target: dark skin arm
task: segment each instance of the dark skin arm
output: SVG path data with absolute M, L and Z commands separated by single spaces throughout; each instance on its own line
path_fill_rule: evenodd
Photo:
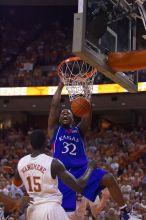
M 92 117 L 92 112 L 91 110 L 89 114 L 84 114 L 86 115 L 82 116 L 80 123 L 79 122 L 78 126 L 80 129 L 83 135 L 85 136 L 86 132 L 87 132 L 91 125 Z
M 52 178 L 56 179 L 56 176 L 60 178 L 64 183 L 65 184 L 73 190 L 79 193 L 81 193 L 86 185 L 87 181 L 89 178 L 93 170 L 96 166 L 96 162 L 94 161 L 90 162 L 86 171 L 83 176 L 82 176 L 78 179 L 75 178 L 72 174 L 67 171 L 65 167 L 62 163 L 62 162 L 54 158 L 51 166 L 51 170 Z
M 56 91 L 53 97 L 50 110 L 48 121 L 48 134 L 49 138 L 53 138 L 52 137 L 54 133 L 55 127 L 58 122 L 59 114 L 60 107 L 61 95 L 62 90 L 64 85 L 63 82 L 60 82 Z
M 82 176 L 77 180 L 72 174 L 67 171 L 65 167 L 62 163 L 62 162 L 54 158 L 51 167 L 51 174 L 53 179 L 57 178 L 56 177 L 56 176 L 60 178 L 64 183 L 65 184 L 75 191 L 79 193 L 81 193 L 86 185 L 87 181 L 89 178 L 92 172 L 96 167 L 97 162 L 95 161 L 91 161 L 88 165 L 88 167 L 86 171 L 83 176 Z M 15 181 L 19 182 L 21 179 L 17 170 L 16 169 L 14 180 L 15 178 Z
M 82 116 L 81 119 L 80 123 L 78 124 L 78 128 L 79 127 L 81 131 L 84 136 L 86 135 L 86 133 L 90 127 L 91 126 L 92 116 L 92 105 L 90 100 L 90 104 L 91 108 L 90 106 L 90 111 L 89 113 Z M 85 94 L 86 94 L 87 90 L 89 94 L 90 92 L 89 88 L 86 84 L 86 83 L 82 85 L 83 87 L 83 89 Z

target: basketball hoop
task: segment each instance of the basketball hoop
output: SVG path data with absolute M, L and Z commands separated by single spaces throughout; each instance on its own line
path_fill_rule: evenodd
M 63 82 L 64 83 L 69 94 L 70 101 L 72 101 L 79 97 L 82 97 L 90 101 L 91 96 L 93 87 L 93 82 L 97 71 L 96 68 L 93 67 L 78 57 L 71 57 L 61 62 L 58 67 L 58 74 L 60 78 Z

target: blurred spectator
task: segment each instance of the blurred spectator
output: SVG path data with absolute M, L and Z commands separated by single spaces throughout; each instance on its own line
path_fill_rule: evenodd
M 113 173 L 117 176 L 117 180 L 120 186 L 124 196 L 125 200 L 129 206 L 137 215 L 140 219 L 145 220 L 146 216 L 146 175 L 146 171 L 144 163 L 143 155 L 146 151 L 146 134 L 145 130 L 132 130 L 128 131 L 123 129 L 124 128 L 118 130 L 110 128 L 111 129 L 102 129 L 98 131 L 97 129 L 90 131 L 89 132 L 86 139 L 87 154 L 89 159 L 96 159 L 98 163 L 97 166 L 103 167 Z M 24 135 L 22 130 L 17 128 L 18 129 L 7 129 L 1 130 L 0 137 L 0 191 L 7 195 L 10 195 L 15 198 L 18 197 L 22 197 L 26 193 L 23 187 L 17 189 L 12 185 L 11 181 L 18 159 L 27 153 L 32 151 L 28 139 L 28 135 L 32 132 L 33 128 L 28 129 Z M 103 220 L 110 219 L 119 220 L 119 216 L 118 207 L 110 200 L 104 210 L 98 215 L 97 220 Z M 24 210 L 20 210 L 20 213 L 7 213 L 8 218 L 18 219 L 25 220 Z M 85 218 L 86 220 L 93 219 L 91 213 L 90 208 L 88 207 Z M 46 152 L 51 156 L 51 149 L 46 148 Z M 39 71 L 36 69 L 36 75 L 39 76 Z M 143 136 L 144 138 L 139 139 L 139 136 Z
M 114 208 L 110 208 L 105 215 L 104 219 L 107 220 L 114 220 L 112 219 L 116 220 L 120 220 L 120 218 L 115 209 Z
M 37 12 L 36 6 L 31 8 L 27 7 L 28 16 L 25 23 L 23 19 L 23 14 L 26 13 L 25 10 L 20 7 L 11 9 L 12 13 L 5 12 L 1 13 L 0 22 L 0 30 L 1 34 L 0 38 L 1 42 L 0 51 L 0 69 L 1 75 L 0 86 L 3 87 L 30 86 L 35 86 L 58 85 L 58 79 L 56 69 L 57 65 L 63 60 L 71 56 L 75 56 L 72 53 L 72 45 L 73 19 L 71 18 L 66 21 L 66 17 L 62 15 L 60 9 L 60 15 L 62 19 L 58 18 L 57 20 L 58 11 L 55 20 L 51 18 L 51 8 L 46 9 L 46 6 L 42 11 L 41 9 Z M 95 78 L 94 84 L 98 84 L 113 83 L 102 74 L 98 73 Z M 146 71 L 142 69 L 139 73 L 139 81 L 146 82 Z M 70 10 L 70 16 L 72 12 L 72 7 L 67 9 Z M 39 75 L 36 75 L 36 68 L 38 72 L 39 70 Z M 125 73 L 131 77 L 132 73 Z M 125 139 L 125 144 L 129 141 Z M 64 23 L 69 23 L 65 26 Z M 64 21 L 62 24 L 60 20 Z

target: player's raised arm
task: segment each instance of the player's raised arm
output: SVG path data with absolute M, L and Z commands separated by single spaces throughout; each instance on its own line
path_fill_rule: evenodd
M 52 138 L 56 124 L 57 124 L 59 115 L 60 104 L 61 98 L 61 92 L 64 85 L 63 82 L 60 81 L 60 82 L 56 91 L 53 97 L 51 105 L 50 110 L 48 121 L 48 134 L 49 138 Z
M 91 109 L 90 113 L 86 114 L 81 117 L 81 120 L 79 124 L 78 125 L 78 126 L 80 129 L 83 135 L 85 135 L 89 128 L 90 128 L 92 119 L 92 111 Z
M 55 159 L 54 159 L 51 166 L 51 173 L 53 178 L 56 178 L 57 175 L 64 183 L 65 184 L 73 190 L 79 193 L 81 193 L 86 185 L 87 182 L 92 172 L 96 167 L 96 162 L 94 161 L 90 162 L 86 171 L 78 180 L 70 173 L 66 170 L 65 166 L 59 160 Z

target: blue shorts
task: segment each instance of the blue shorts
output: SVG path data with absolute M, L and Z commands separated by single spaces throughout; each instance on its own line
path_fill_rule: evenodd
M 67 186 L 59 179 L 58 184 L 59 189 L 63 195 L 62 203 L 62 207 L 64 208 L 66 212 L 71 212 L 75 210 L 76 208 L 76 192 L 72 190 Z
M 93 202 L 94 202 L 97 196 L 101 191 L 103 188 L 104 190 L 104 186 L 100 186 L 100 183 L 104 175 L 108 173 L 106 170 L 101 169 L 97 168 L 92 173 L 88 181 L 86 186 L 81 194 L 89 200 Z M 66 211 L 74 211 L 76 208 L 76 192 L 75 192 L 68 187 L 59 180 L 59 189 L 62 193 L 63 195 L 63 199 L 62 206 L 65 210 Z
M 108 173 L 106 170 L 101 169 L 97 168 L 99 169 L 95 169 L 92 173 L 90 177 L 87 182 L 86 186 L 81 194 L 89 200 L 93 202 L 94 202 L 98 194 L 105 188 L 104 186 L 100 186 L 100 183 L 104 175 Z

